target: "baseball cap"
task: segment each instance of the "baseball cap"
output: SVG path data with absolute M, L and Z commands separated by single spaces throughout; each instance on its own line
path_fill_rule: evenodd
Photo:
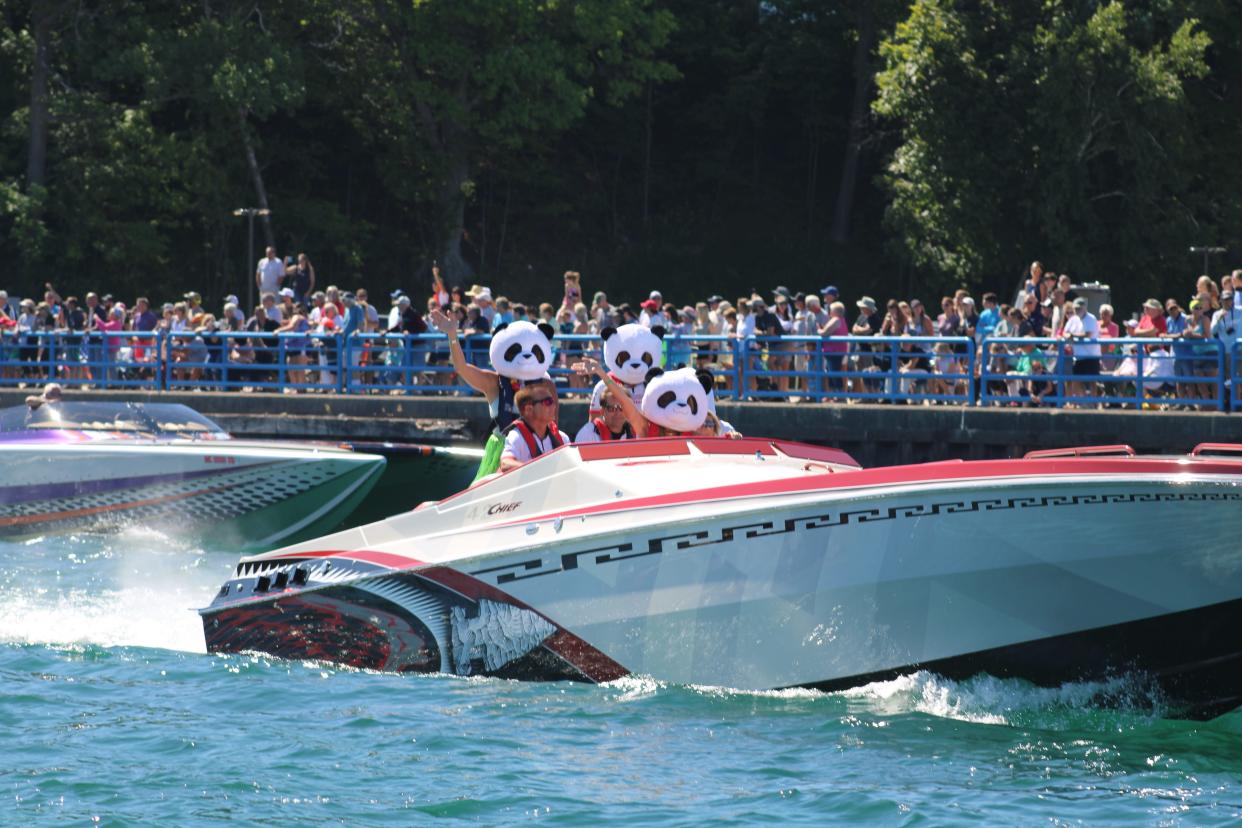
M 659 307 L 659 303 L 654 299 L 649 299 L 642 302 L 640 306 L 641 307 L 648 310 L 657 310 Z
M 201 302 L 201 295 L 197 292 L 191 291 L 184 294 L 183 299 L 189 300 L 197 302 Z M 105 296 L 103 300 L 108 301 L 106 300 L 112 297 L 108 296 Z
M 717 294 L 713 294 L 706 299 L 706 302 L 709 304 L 723 302 L 723 297 Z
M 411 298 L 405 295 L 400 295 L 396 300 L 398 305 L 405 304 L 411 304 Z
M 390 299 L 396 301 L 405 294 L 402 289 L 397 289 L 390 292 Z
M 830 294 L 834 296 L 839 296 L 839 289 L 835 286 L 830 285 L 825 287 L 820 290 L 820 294 Z
M 1087 307 L 1087 300 L 1083 297 L 1076 297 L 1073 302 L 1073 306 L 1076 308 L 1083 307 Z
M 240 303 L 238 297 L 235 295 L 231 294 L 224 297 L 223 304 L 228 304 L 239 305 Z
M 280 288 L 279 295 L 283 297 L 288 297 L 292 298 L 295 294 L 293 290 L 288 287 Z

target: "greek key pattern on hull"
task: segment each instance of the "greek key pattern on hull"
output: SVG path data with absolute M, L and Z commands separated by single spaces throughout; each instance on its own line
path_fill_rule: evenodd
M 538 557 L 473 571 L 472 576 L 492 576 L 497 585 L 574 570 L 586 565 L 596 566 L 657 554 L 672 550 L 683 550 L 743 540 L 780 535 L 794 532 L 894 520 L 1006 510 L 1125 504 L 1211 502 L 1242 502 L 1242 492 L 1149 492 L 1142 493 L 1058 494 L 948 501 L 887 507 L 861 508 L 814 516 L 787 519 L 782 522 L 760 521 L 729 527 L 684 533 L 649 539 L 645 545 L 628 542 L 563 553 L 549 558 Z

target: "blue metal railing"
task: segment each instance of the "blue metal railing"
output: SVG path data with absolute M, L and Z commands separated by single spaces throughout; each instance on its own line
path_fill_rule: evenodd
M 1242 341 L 1227 351 L 1218 340 L 1124 338 L 1100 340 L 1099 374 L 1074 374 L 1075 358 L 1083 365 L 1082 343 L 1048 338 L 987 337 L 978 344 L 967 338 L 915 337 L 750 337 L 671 335 L 664 340 L 665 367 L 688 365 L 712 372 L 719 399 L 900 402 L 975 405 L 1123 406 L 1170 405 L 1216 410 L 1242 409 Z M 69 386 L 145 390 L 209 389 L 419 394 L 469 392 L 452 367 L 446 338 L 438 332 L 418 335 L 227 332 L 9 332 L 0 334 L 0 386 L 57 381 Z M 598 336 L 565 335 L 556 337 L 557 354 L 550 373 L 569 397 L 589 395 L 594 383 L 573 373 L 572 365 L 583 354 L 602 356 Z M 467 361 L 488 367 L 488 335 L 462 337 Z
M 1158 404 L 1227 411 L 1223 350 L 1216 340 L 1155 340 L 1148 338 L 1105 339 L 1090 343 L 1048 338 L 989 337 L 982 341 L 981 350 L 986 354 L 979 380 L 981 405 L 1018 405 L 1085 406 L 1104 405 L 1141 407 Z M 1087 365 L 1100 373 L 1075 374 L 1075 363 Z M 1082 351 L 1097 345 L 1101 356 L 1084 356 Z

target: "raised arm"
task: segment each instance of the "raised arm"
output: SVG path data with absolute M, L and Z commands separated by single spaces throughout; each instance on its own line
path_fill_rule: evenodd
M 499 397 L 498 373 L 469 364 L 458 340 L 458 325 L 456 319 L 437 308 L 428 314 L 433 327 L 448 338 L 452 365 L 457 374 L 471 387 L 485 396 L 490 403 Z
M 633 401 L 629 392 L 621 387 L 604 369 L 598 360 L 590 356 L 584 356 L 581 362 L 574 363 L 572 367 L 580 376 L 594 376 L 603 381 L 606 387 L 610 391 L 615 402 L 620 405 L 635 435 L 640 436 L 646 435 L 649 423 Z

